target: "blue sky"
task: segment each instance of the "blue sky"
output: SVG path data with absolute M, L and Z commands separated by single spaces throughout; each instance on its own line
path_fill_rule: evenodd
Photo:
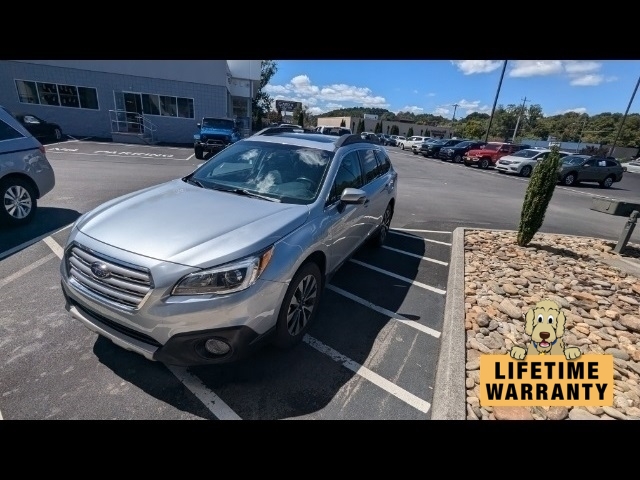
M 451 119 L 456 104 L 456 118 L 461 118 L 475 111 L 490 113 L 504 64 L 503 60 L 275 60 L 278 70 L 265 89 L 273 98 L 300 101 L 315 115 L 336 109 L 357 106 L 385 108 L 393 112 L 405 111 L 438 114 Z M 545 117 L 571 111 L 592 115 L 605 112 L 625 112 L 640 75 L 640 60 L 520 60 L 509 60 L 498 100 L 498 105 L 521 104 L 526 97 L 527 105 L 540 104 Z M 628 113 L 640 113 L 640 92 L 638 91 Z

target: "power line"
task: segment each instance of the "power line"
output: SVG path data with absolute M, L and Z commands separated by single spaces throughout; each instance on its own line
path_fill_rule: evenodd
M 499 82 L 494 101 L 491 114 L 488 125 L 484 141 L 488 142 L 489 133 L 493 120 L 498 99 L 505 72 L 507 66 L 508 60 L 504 60 L 504 62 Z

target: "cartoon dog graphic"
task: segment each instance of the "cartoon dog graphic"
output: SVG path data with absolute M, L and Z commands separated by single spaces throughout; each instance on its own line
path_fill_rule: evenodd
M 565 330 L 565 326 L 566 318 L 559 305 L 553 301 L 546 299 L 539 302 L 526 313 L 525 318 L 525 333 L 531 337 L 531 340 L 526 351 L 523 347 L 513 346 L 510 352 L 510 356 L 515 359 L 523 360 L 527 354 L 552 355 L 564 355 L 567 360 L 578 358 L 581 354 L 580 348 L 574 347 L 566 347 L 562 338 Z

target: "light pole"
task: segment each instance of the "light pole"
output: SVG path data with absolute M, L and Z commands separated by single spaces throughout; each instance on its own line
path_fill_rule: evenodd
M 634 98 L 640 84 L 640 77 L 639 77 L 633 92 L 626 110 L 624 115 L 613 145 L 609 151 L 608 156 L 612 155 L 615 148 L 620 135 L 627 116 L 630 108 L 632 104 Z
M 488 142 L 488 138 L 494 115 L 502 83 L 505 72 L 507 66 L 508 60 L 505 60 L 503 66 L 500 78 L 493 105 L 492 111 L 486 133 L 484 143 Z

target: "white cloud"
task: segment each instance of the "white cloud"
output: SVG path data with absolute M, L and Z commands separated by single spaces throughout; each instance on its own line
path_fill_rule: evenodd
M 327 111 L 327 110 L 317 107 L 310 107 L 309 109 L 308 107 L 308 112 L 312 115 L 319 115 Z
M 565 61 L 564 64 L 565 71 L 569 74 L 583 74 L 592 72 L 597 71 L 602 67 L 601 63 L 593 61 Z
M 402 108 L 397 112 L 410 112 L 416 114 L 420 114 L 424 112 L 424 109 L 420 107 L 416 106 L 406 106 Z
M 431 92 L 426 95 L 430 97 L 436 96 L 436 94 L 432 92 Z
M 583 107 L 577 107 L 579 108 L 568 109 L 556 112 L 555 115 L 560 115 L 573 112 L 574 113 L 583 114 L 587 112 L 587 108 Z
M 500 68 L 504 61 L 496 60 L 459 60 L 457 61 L 451 61 L 451 63 L 457 67 L 464 75 L 468 75 L 480 73 L 487 73 L 491 72 Z
M 446 116 L 449 114 L 450 110 L 446 108 L 442 107 L 438 107 L 434 109 L 433 114 L 436 115 L 442 116 Z
M 597 74 L 587 74 L 573 77 L 569 85 L 576 86 L 596 86 L 602 83 L 605 79 L 603 75 Z
M 374 95 L 371 89 L 344 84 L 334 84 L 322 86 L 314 85 L 308 75 L 297 75 L 284 85 L 273 85 L 269 84 L 264 87 L 264 91 L 270 95 L 274 100 L 279 99 L 298 101 L 307 107 L 312 106 L 317 114 L 340 108 L 347 108 L 351 106 L 378 108 L 388 108 L 389 104 L 383 96 Z
M 491 113 L 491 107 L 487 105 L 480 106 L 480 100 L 472 101 L 468 101 L 463 99 L 457 102 L 458 108 L 456 115 L 457 117 L 459 112 L 464 111 L 466 112 L 465 115 L 468 115 L 475 112 L 484 113 Z
M 512 63 L 509 75 L 511 77 L 521 77 L 542 76 L 562 73 L 563 69 L 563 65 L 561 61 L 557 60 L 540 60 L 536 61 L 528 60 L 517 60 Z

